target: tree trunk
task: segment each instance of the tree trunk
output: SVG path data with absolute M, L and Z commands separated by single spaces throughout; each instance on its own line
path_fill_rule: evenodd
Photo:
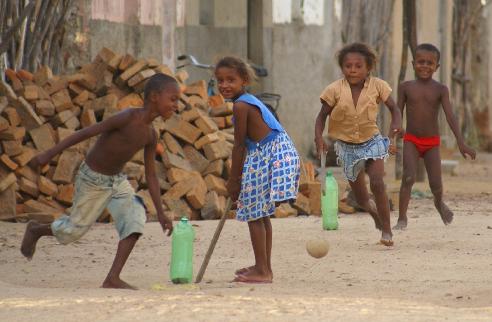
M 65 25 L 71 11 L 74 7 L 74 0 L 22 0 L 12 1 L 0 1 L 0 74 L 3 80 L 5 67 L 15 69 L 24 68 L 34 72 L 38 68 L 40 64 L 45 64 L 51 67 L 56 64 L 58 67 L 60 59 L 51 59 L 52 54 L 56 53 L 57 58 L 59 58 L 63 44 Z

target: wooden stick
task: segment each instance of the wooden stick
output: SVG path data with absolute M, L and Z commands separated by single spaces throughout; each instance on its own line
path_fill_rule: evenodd
M 207 252 L 196 278 L 195 283 L 199 283 L 201 282 L 213 252 L 216 244 L 219 238 L 221 232 L 225 223 L 225 219 L 227 218 L 227 215 L 231 208 L 232 204 L 232 202 L 230 198 L 228 198 L 227 201 L 225 212 L 223 213 L 215 232 L 210 245 Z

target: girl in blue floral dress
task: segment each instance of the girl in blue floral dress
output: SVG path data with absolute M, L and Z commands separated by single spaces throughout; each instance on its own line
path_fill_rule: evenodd
M 272 231 L 270 216 L 274 214 L 276 202 L 297 198 L 300 169 L 300 160 L 297 152 L 291 140 L 281 125 L 265 105 L 254 96 L 246 92 L 245 88 L 254 78 L 251 68 L 240 59 L 233 57 L 225 57 L 218 62 L 215 71 L 219 92 L 227 99 L 234 101 L 234 133 L 235 141 L 232 153 L 232 166 L 227 186 L 229 192 L 232 199 L 237 202 L 237 219 L 248 223 L 255 259 L 255 265 L 237 270 L 234 281 L 249 283 L 271 283 L 273 278 L 271 265 Z

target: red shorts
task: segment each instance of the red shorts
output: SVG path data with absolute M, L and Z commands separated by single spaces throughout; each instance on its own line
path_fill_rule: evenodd
M 404 141 L 411 142 L 416 148 L 419 153 L 419 157 L 423 157 L 426 152 L 435 147 L 440 146 L 440 137 L 438 136 L 426 137 L 418 137 L 414 135 L 406 133 L 404 136 Z

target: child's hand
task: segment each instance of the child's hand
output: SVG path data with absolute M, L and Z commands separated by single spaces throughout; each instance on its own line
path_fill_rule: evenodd
M 171 219 L 164 215 L 163 216 L 159 216 L 159 221 L 163 230 L 163 231 L 166 235 L 166 230 L 168 231 L 166 236 L 170 236 L 172 234 L 173 228 L 173 224 Z
M 241 182 L 237 180 L 233 180 L 229 179 L 227 182 L 226 186 L 229 193 L 230 197 L 233 202 L 237 201 L 238 197 L 239 197 Z
M 47 153 L 48 152 L 45 152 L 38 154 L 31 159 L 28 164 L 33 170 L 37 170 L 40 171 L 40 168 L 44 167 L 46 165 L 50 162 L 51 158 Z
M 327 152 L 329 148 L 328 145 L 322 137 L 318 137 L 320 138 L 315 138 L 315 142 L 317 151 L 317 158 L 320 159 L 321 157 L 321 153 L 325 153 Z
M 476 156 L 476 151 L 473 149 L 464 144 L 460 145 L 459 144 L 459 149 L 462 155 L 465 159 L 467 159 L 467 155 L 473 160 L 475 160 Z
M 390 130 L 388 136 L 391 139 L 398 137 L 402 137 L 404 133 L 404 130 L 400 127 L 402 126 L 397 126 L 392 123 L 390 127 Z
M 389 154 L 394 155 L 397 153 L 397 147 L 393 139 L 390 142 L 390 144 L 388 150 Z

